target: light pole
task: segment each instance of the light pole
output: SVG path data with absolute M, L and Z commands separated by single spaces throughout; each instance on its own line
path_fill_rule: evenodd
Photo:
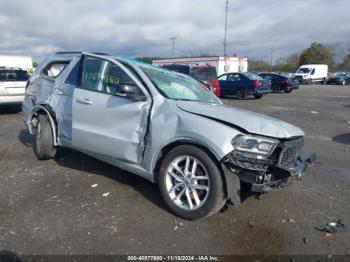
M 175 39 L 176 41 L 177 37 L 171 37 L 170 39 L 172 42 L 172 57 L 175 58 Z
M 225 27 L 224 42 L 224 55 L 226 58 L 227 54 L 227 22 L 228 8 L 229 0 L 226 0 L 226 4 L 225 17 Z
M 270 68 L 271 73 L 273 70 L 273 54 L 274 50 L 275 49 L 271 48 L 271 53 Z

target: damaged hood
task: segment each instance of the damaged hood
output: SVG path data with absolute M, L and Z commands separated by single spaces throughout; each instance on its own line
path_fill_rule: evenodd
M 238 127 L 251 134 L 266 136 L 277 138 L 289 138 L 299 136 L 303 136 L 304 132 L 299 128 L 286 122 L 261 114 L 241 109 L 229 107 L 222 105 L 218 105 L 206 103 L 189 101 L 177 101 L 177 105 L 181 110 L 201 116 L 219 120 Z

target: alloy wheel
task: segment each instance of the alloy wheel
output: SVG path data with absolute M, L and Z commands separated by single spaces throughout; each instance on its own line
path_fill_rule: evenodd
M 186 210 L 195 210 L 202 206 L 206 201 L 210 192 L 210 181 L 207 170 L 201 162 L 197 159 L 191 156 L 185 155 L 184 156 L 180 156 L 174 159 L 167 168 L 165 180 L 166 188 L 169 196 L 172 201 L 179 207 Z

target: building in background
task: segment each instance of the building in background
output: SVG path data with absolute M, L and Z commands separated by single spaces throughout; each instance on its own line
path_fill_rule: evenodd
M 178 64 L 192 66 L 201 66 L 208 65 L 216 67 L 216 69 L 218 76 L 225 73 L 236 72 L 248 72 L 248 57 L 242 57 L 232 56 L 234 57 L 226 56 L 209 56 L 207 57 L 192 57 L 174 58 L 162 59 L 152 60 L 152 64 L 157 66 L 161 66 L 174 64 Z

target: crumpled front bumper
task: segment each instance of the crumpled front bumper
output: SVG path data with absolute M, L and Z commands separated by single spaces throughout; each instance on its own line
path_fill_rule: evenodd
M 296 179 L 298 179 L 305 170 L 312 165 L 316 158 L 315 154 L 303 150 L 299 155 L 288 167 L 278 166 L 277 164 L 271 165 L 264 171 L 260 170 L 252 170 L 239 167 L 232 165 L 232 161 L 228 161 L 222 165 L 225 166 L 224 171 L 226 179 L 227 193 L 227 198 L 232 200 L 232 202 L 237 203 L 237 189 L 241 189 L 237 184 L 238 180 L 247 183 L 251 185 L 251 191 L 259 193 L 265 193 L 270 192 L 291 182 Z
M 251 191 L 260 193 L 264 193 L 272 191 L 282 185 L 286 185 L 292 181 L 296 179 L 301 177 L 302 173 L 315 161 L 316 157 L 315 153 L 310 153 L 304 150 L 298 157 L 288 168 L 273 166 L 270 169 L 270 173 L 271 175 L 269 180 L 260 179 L 256 179 L 260 177 L 255 176 L 255 182 L 251 180 L 246 182 L 251 182 L 252 186 Z M 244 181 L 244 178 L 241 180 Z

